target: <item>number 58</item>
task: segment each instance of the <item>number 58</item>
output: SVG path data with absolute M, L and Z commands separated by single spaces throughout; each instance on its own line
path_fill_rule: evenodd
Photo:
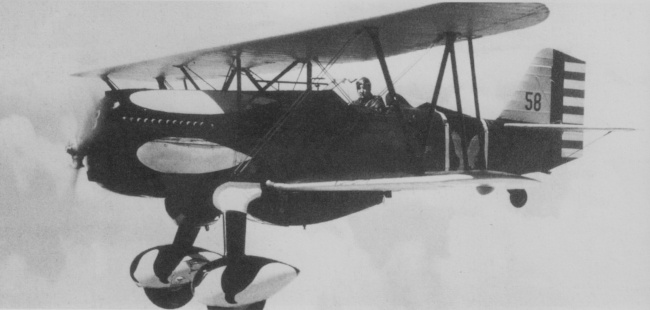
M 526 92 L 525 95 L 525 100 L 529 103 L 525 106 L 526 110 L 530 110 L 539 111 L 541 110 L 541 94 L 536 92 L 535 93 L 531 92 Z

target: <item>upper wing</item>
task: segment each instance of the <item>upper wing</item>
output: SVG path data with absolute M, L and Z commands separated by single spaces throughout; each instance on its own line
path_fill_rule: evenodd
M 443 172 L 429 175 L 408 177 L 372 179 L 362 180 L 340 181 L 313 182 L 297 183 L 275 183 L 267 180 L 266 186 L 282 190 L 301 191 L 390 191 L 413 190 L 424 190 L 440 188 L 465 187 L 484 187 L 514 189 L 520 189 L 527 188 L 539 182 L 534 179 L 518 175 L 500 172 L 488 171 L 470 171 L 466 172 Z
M 463 37 L 471 36 L 480 37 L 528 27 L 539 23 L 546 19 L 549 13 L 546 5 L 535 3 L 440 3 L 389 15 L 268 38 L 184 53 L 156 59 L 74 74 L 81 77 L 106 75 L 118 79 L 147 80 L 161 76 L 172 78 L 183 77 L 182 73 L 176 66 L 186 65 L 204 78 L 214 78 L 228 70 L 235 55 L 240 54 L 243 67 L 248 68 L 265 65 L 259 69 L 261 73 L 278 71 L 297 59 L 316 57 L 325 64 L 337 55 L 345 44 L 366 27 L 377 27 L 385 56 L 391 56 L 444 44 L 443 33 L 454 32 Z M 361 38 L 352 41 L 340 56 L 339 62 L 363 61 L 375 58 L 375 53 L 372 45 L 367 38 Z

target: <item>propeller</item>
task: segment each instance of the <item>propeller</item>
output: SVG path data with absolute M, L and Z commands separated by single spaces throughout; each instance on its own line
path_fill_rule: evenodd
M 72 168 L 70 172 L 70 176 L 68 180 L 68 185 L 67 187 L 71 193 L 74 198 L 75 196 L 77 186 L 77 182 L 81 168 L 84 168 L 83 161 L 83 157 L 79 156 L 78 145 L 74 142 L 70 142 L 66 147 L 66 152 L 71 155 L 72 159 L 72 163 L 70 164 L 70 168 Z
M 71 103 L 69 106 L 71 110 L 68 130 L 68 143 L 66 146 L 66 151 L 71 157 L 71 162 L 70 166 L 72 169 L 69 181 L 69 187 L 74 196 L 76 189 L 80 171 L 84 166 L 83 162 L 86 155 L 88 146 L 94 137 L 101 106 L 103 101 L 99 96 L 95 95 L 90 97 L 91 104 L 84 102 Z

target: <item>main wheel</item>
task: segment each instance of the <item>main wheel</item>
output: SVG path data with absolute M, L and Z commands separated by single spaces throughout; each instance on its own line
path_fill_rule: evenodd
M 517 190 L 507 190 L 510 194 L 510 201 L 513 206 L 517 208 L 521 208 L 522 207 L 526 204 L 527 200 L 527 193 L 525 190 L 519 189 L 515 189 Z
M 166 309 L 176 309 L 181 307 L 187 304 L 191 300 L 193 296 L 192 287 L 192 283 L 188 283 L 181 286 L 165 288 L 144 288 L 145 293 L 151 302 L 157 306 Z
M 146 295 L 151 302 L 157 306 L 166 309 L 175 309 L 186 305 L 193 297 L 192 281 L 199 268 L 211 261 L 222 257 L 218 254 L 204 249 L 193 247 L 180 247 L 172 244 L 154 247 L 144 251 L 135 257 L 131 265 L 130 272 L 131 277 L 137 285 L 143 288 Z

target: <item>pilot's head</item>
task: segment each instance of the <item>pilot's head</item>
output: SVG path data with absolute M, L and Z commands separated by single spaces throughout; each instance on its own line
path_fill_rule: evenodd
M 371 89 L 371 83 L 369 79 L 365 77 L 362 77 L 357 80 L 356 84 L 357 90 L 358 93 L 360 98 L 366 98 L 372 96 Z

